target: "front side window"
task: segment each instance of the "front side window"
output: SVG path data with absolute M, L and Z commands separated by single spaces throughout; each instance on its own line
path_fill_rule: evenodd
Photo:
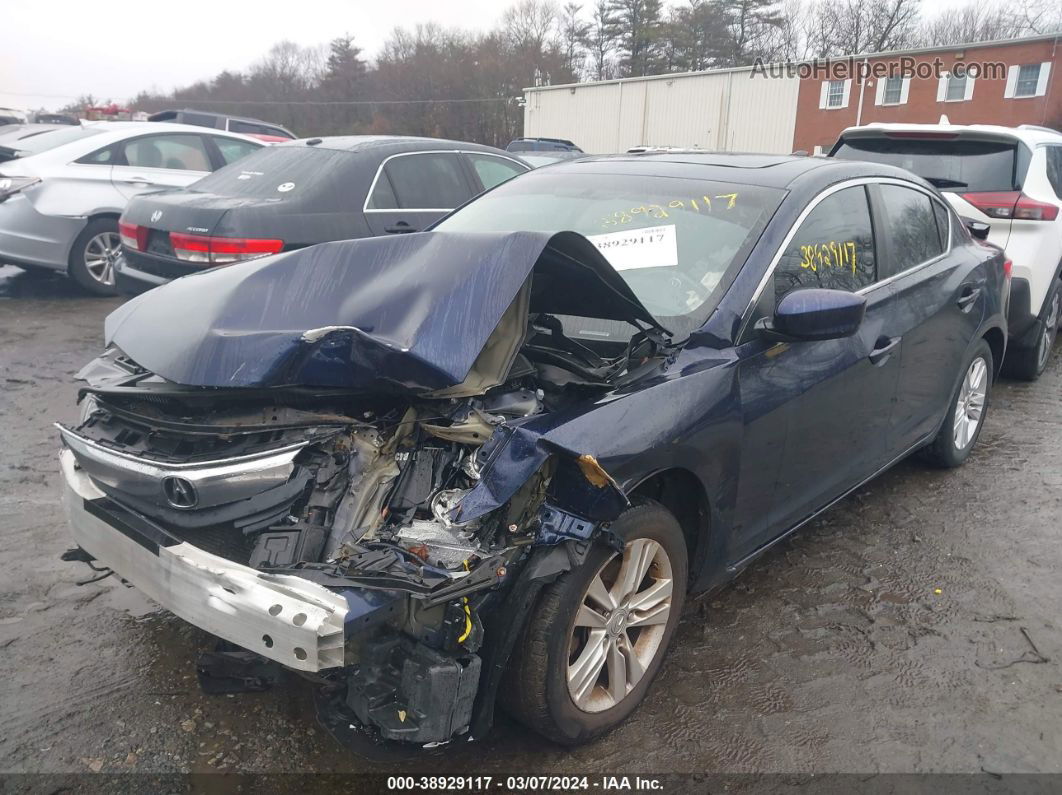
M 883 95 L 883 104 L 900 104 L 902 95 L 903 77 L 890 77 L 886 79 Z
M 459 156 L 456 152 L 439 153 L 420 153 L 393 157 L 384 164 L 366 209 L 387 210 L 449 210 L 465 202 L 472 195 L 461 171 Z
M 652 314 L 680 339 L 701 325 L 744 261 L 785 195 L 783 190 L 741 184 L 674 177 L 605 173 L 596 169 L 567 167 L 563 169 L 548 168 L 532 172 L 498 186 L 439 223 L 434 229 L 440 232 L 538 231 L 552 233 L 569 230 L 586 236 Z
M 492 155 L 475 153 L 466 153 L 484 189 L 487 190 L 513 177 L 525 172 L 527 169 L 514 161 Z
M 1027 97 L 1036 96 L 1040 76 L 1041 64 L 1028 64 L 1019 66 L 1018 76 L 1015 85 L 1015 91 L 1014 95 L 1017 97 Z
M 944 246 L 932 200 L 926 193 L 910 188 L 888 184 L 879 186 L 885 210 L 884 226 L 890 247 L 892 272 L 899 273 L 932 259 L 943 253 Z
M 862 185 L 843 189 L 823 199 L 804 220 L 779 260 L 774 273 L 775 302 L 796 289 L 815 288 L 838 289 L 854 292 L 871 285 L 877 280 L 876 260 L 872 227 L 866 191 Z
M 965 73 L 961 76 L 951 74 L 947 77 L 945 101 L 961 101 L 965 99 L 966 95 L 968 77 Z
M 127 142 L 124 150 L 126 163 L 130 166 L 141 168 L 157 168 L 189 171 L 208 172 L 213 169 L 203 141 L 198 135 L 179 135 L 148 136 Z

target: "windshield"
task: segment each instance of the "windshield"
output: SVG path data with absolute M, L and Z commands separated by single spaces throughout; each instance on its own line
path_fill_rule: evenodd
M 36 135 L 21 140 L 10 145 L 22 152 L 36 154 L 68 143 L 99 134 L 105 130 L 90 127 L 68 126 L 62 127 L 43 135 Z
M 919 139 L 913 138 L 893 139 L 885 137 L 861 137 L 843 140 L 833 156 L 841 159 L 866 161 L 905 168 L 942 190 L 981 191 L 1011 191 L 1020 189 L 1023 178 L 1015 142 L 942 139 Z
M 458 210 L 434 227 L 437 231 L 575 231 L 587 237 L 628 284 L 640 301 L 666 327 L 682 337 L 701 325 L 744 260 L 783 197 L 783 190 L 704 180 L 595 172 L 577 168 L 549 168 L 517 177 Z
M 254 198 L 280 202 L 306 198 L 317 183 L 323 181 L 342 164 L 349 154 L 341 151 L 303 146 L 266 146 L 194 183 L 190 190 L 224 196 Z

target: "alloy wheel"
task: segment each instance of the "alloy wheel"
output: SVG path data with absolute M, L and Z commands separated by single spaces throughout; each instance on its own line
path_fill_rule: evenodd
M 955 411 L 953 438 L 956 449 L 963 450 L 970 444 L 981 422 L 987 397 L 988 383 L 988 369 L 985 359 L 978 355 L 970 365 L 960 388 Z
M 615 553 L 593 577 L 582 599 L 569 642 L 567 681 L 570 696 L 576 707 L 585 712 L 600 712 L 616 706 L 638 685 L 661 648 L 672 606 L 673 575 L 672 564 L 663 546 L 652 539 L 640 538 L 627 543 L 621 555 Z
M 1038 371 L 1042 371 L 1050 355 L 1059 323 L 1060 305 L 1062 298 L 1057 290 L 1053 295 L 1050 310 L 1045 320 L 1039 348 L 1037 367 Z
M 101 284 L 111 287 L 115 285 L 115 267 L 122 255 L 120 238 L 118 233 L 109 231 L 100 233 L 89 239 L 84 249 L 84 259 L 86 270 L 93 279 Z

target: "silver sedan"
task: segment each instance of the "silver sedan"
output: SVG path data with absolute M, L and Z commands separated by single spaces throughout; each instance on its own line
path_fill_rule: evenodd
M 66 128 L 18 141 L 17 151 L 0 149 L 0 263 L 64 271 L 84 289 L 97 294 L 115 293 L 115 265 L 121 253 L 118 219 L 130 198 L 152 190 L 184 187 L 264 145 L 252 137 L 186 125 L 151 122 L 101 122 Z

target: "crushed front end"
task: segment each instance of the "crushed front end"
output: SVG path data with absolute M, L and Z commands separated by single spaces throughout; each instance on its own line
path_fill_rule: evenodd
M 64 500 L 81 558 L 110 569 L 167 609 L 228 643 L 317 680 L 332 733 L 424 745 L 480 736 L 489 728 L 501 675 L 540 587 L 582 562 L 593 543 L 618 544 L 607 525 L 629 505 L 623 492 L 587 449 L 572 449 L 553 431 L 619 386 L 657 368 L 668 354 L 661 331 L 585 240 L 573 234 L 473 236 L 455 242 L 427 235 L 333 244 L 174 282 L 128 303 L 108 319 L 108 350 L 80 373 L 82 414 L 76 427 L 60 427 Z M 569 266 L 577 269 L 590 316 L 635 324 L 635 334 L 602 354 L 571 340 L 551 311 L 570 311 L 566 293 L 540 289 Z M 441 283 L 410 290 L 429 258 Z M 380 267 L 377 272 L 337 267 L 357 254 Z

